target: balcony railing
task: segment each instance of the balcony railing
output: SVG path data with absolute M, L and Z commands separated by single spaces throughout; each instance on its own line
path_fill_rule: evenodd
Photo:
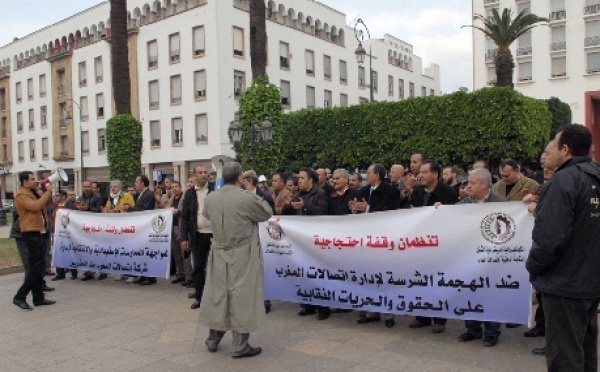
M 524 77 L 519 77 L 519 79 L 518 80 L 522 82 L 527 81 L 532 81 L 532 76 L 522 76 Z
M 586 70 L 588 74 L 591 74 L 600 73 L 600 66 L 596 67 L 591 67 Z
M 600 45 L 600 36 L 595 36 L 593 37 L 586 37 L 584 43 L 585 47 L 594 46 Z
M 497 4 L 499 3 L 499 0 L 484 0 L 484 5 L 488 5 Z
M 517 51 L 517 56 L 522 56 L 531 55 L 532 53 L 532 47 L 525 47 L 521 48 L 518 48 Z
M 495 49 L 488 49 L 485 55 L 485 60 L 488 61 L 494 61 L 496 57 L 497 53 L 497 50 Z
M 596 4 L 592 5 L 586 6 L 584 8 L 584 15 L 591 15 L 595 14 L 600 13 L 600 4 Z
M 566 41 L 561 41 L 563 42 L 555 42 L 550 44 L 550 50 L 553 51 L 557 51 L 566 50 Z
M 566 11 L 554 11 L 556 12 L 551 12 L 549 15 L 549 19 L 552 23 L 552 21 L 557 21 L 566 19 Z

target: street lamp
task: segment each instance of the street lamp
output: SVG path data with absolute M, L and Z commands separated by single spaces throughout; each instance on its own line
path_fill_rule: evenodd
M 80 164 L 81 170 L 80 169 L 81 180 L 81 184 L 85 179 L 85 174 L 83 154 L 83 145 L 82 128 L 82 124 L 80 120 L 79 126 L 80 148 Z M 73 118 L 71 114 L 73 110 L 73 106 L 71 106 L 71 110 L 67 110 L 66 104 L 64 108 L 66 114 L 64 120 L 67 125 L 71 124 Z M 80 110 L 79 104 L 75 101 L 71 99 L 66 99 L 73 104 Z
M 257 171 L 256 166 L 256 152 L 258 144 L 262 141 L 266 145 L 271 141 L 273 132 L 273 124 L 266 117 L 264 120 L 262 125 L 256 124 L 251 124 L 249 128 L 244 128 L 239 121 L 239 117 L 237 114 L 234 121 L 229 128 L 229 133 L 234 143 L 239 143 L 242 139 L 245 131 L 248 131 L 251 146 L 252 166 L 254 171 Z
M 370 33 L 366 25 L 360 17 L 356 22 L 354 29 L 355 37 L 359 43 L 358 47 L 355 52 L 358 64 L 364 64 L 365 56 L 369 56 L 369 71 L 370 79 L 369 83 L 370 87 L 370 102 L 374 101 L 373 71 L 372 68 L 372 51 L 371 43 L 369 43 L 369 54 L 366 50 L 361 43 L 365 40 L 365 32 L 368 39 L 367 40 L 371 39 Z

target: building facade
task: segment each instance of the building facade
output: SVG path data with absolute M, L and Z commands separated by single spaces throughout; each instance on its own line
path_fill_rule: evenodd
M 129 0 L 128 11 L 130 76 L 132 84 L 132 112 L 143 124 L 143 172 L 155 180 L 159 174 L 172 176 L 183 181 L 196 164 L 203 164 L 218 171 L 235 156 L 227 131 L 237 109 L 240 96 L 251 82 L 249 47 L 249 0 Z M 0 49 L 0 102 L 2 193 L 10 194 L 16 189 L 18 171 L 33 170 L 42 178 L 58 167 L 63 167 L 73 180 L 68 186 L 78 191 L 82 177 L 103 182 L 110 181 L 106 155 L 106 121 L 114 115 L 114 104 L 111 90 L 110 5 L 104 1 L 98 5 L 10 43 Z M 313 0 L 267 0 L 268 62 L 267 71 L 270 81 L 281 89 L 283 107 L 287 110 L 352 105 L 367 101 L 369 96 L 369 65 L 358 65 L 354 52 L 359 44 L 344 14 Z M 413 46 L 390 35 L 363 43 L 373 53 L 373 83 L 376 100 L 396 100 L 417 96 L 440 94 L 440 74 L 438 65 L 423 67 L 421 58 L 413 54 Z
M 494 8 L 500 11 L 505 8 L 512 9 L 515 15 L 526 9 L 532 13 L 549 19 L 549 23 L 540 25 L 521 37 L 511 47 L 515 65 L 515 89 L 528 96 L 541 99 L 546 99 L 554 96 L 569 104 L 573 115 L 573 122 L 586 125 L 594 133 L 594 147 L 596 160 L 600 159 L 600 0 L 473 0 L 473 13 L 489 16 Z M 474 28 L 473 32 L 474 48 L 474 90 L 495 84 L 494 56 L 496 48 L 493 42 L 482 33 Z

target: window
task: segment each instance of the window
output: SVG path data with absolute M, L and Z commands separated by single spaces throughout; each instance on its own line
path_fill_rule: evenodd
M 97 114 L 97 118 L 103 118 L 105 113 L 104 112 L 104 101 L 103 94 L 101 93 L 96 95 L 96 102 Z
M 340 106 L 343 107 L 348 107 L 348 98 L 347 94 L 342 94 L 344 93 L 340 94 Z
M 103 127 L 102 129 L 98 129 L 97 134 L 98 132 L 98 152 L 102 152 L 106 151 L 106 131 Z
M 66 93 L 66 81 L 64 68 L 60 70 L 57 70 L 58 84 L 57 90 L 58 96 L 64 96 Z
M 405 96 L 404 91 L 404 81 L 403 79 L 399 79 L 398 82 L 399 93 L 399 97 L 400 99 L 404 99 Z
M 589 74 L 596 73 L 600 72 L 600 52 L 595 52 L 593 53 L 588 53 L 586 57 L 587 59 L 587 73 Z
M 158 109 L 160 105 L 159 104 L 159 84 L 158 80 L 154 80 L 149 82 L 149 105 L 150 109 Z
M 283 69 L 288 69 L 290 68 L 289 57 L 289 44 L 284 42 L 279 42 L 280 48 L 280 68 Z
M 173 145 L 178 146 L 182 145 L 183 143 L 183 129 L 182 118 L 175 118 L 173 119 L 172 120 L 172 135 Z
M 40 109 L 40 116 L 41 128 L 46 128 L 47 126 L 47 108 L 46 106 L 42 106 Z
M 23 141 L 19 141 L 18 144 L 18 158 L 20 162 L 23 162 L 24 160 L 24 145 Z
M 358 84 L 359 88 L 364 88 L 365 86 L 365 68 L 361 66 L 359 66 L 358 69 Z
M 151 146 L 151 148 L 159 148 L 161 144 L 161 132 L 160 121 L 151 121 L 150 124 Z
M 378 92 L 378 75 L 377 71 L 372 71 L 371 81 L 372 87 L 373 85 L 373 90 L 376 92 Z
M 552 77 L 562 77 L 566 76 L 566 57 L 560 57 L 556 58 L 552 58 L 551 63 L 551 73 Z
M 34 118 L 34 111 L 33 109 L 29 109 L 28 114 L 29 130 L 31 131 L 35 129 Z
M 199 26 L 194 28 L 193 29 L 193 56 L 195 57 L 204 56 L 205 52 L 205 33 L 204 28 L 203 26 Z
M 0 126 L 1 137 L 2 139 L 6 139 L 7 137 L 7 118 L 5 117 L 1 119 L 1 128 Z
M 207 115 L 205 114 L 199 114 L 195 116 L 196 132 L 196 142 L 199 143 L 206 143 L 208 140 L 208 126 Z
M 435 92 L 434 89 L 430 89 L 430 96 L 435 96 Z
M 315 88 L 311 86 L 307 86 L 306 89 L 306 102 L 307 108 L 311 108 L 309 109 L 315 108 Z
M 332 107 L 332 92 L 328 90 L 325 90 L 324 93 L 324 107 L 327 108 Z
M 389 75 L 388 76 L 388 96 L 393 97 L 394 95 L 394 80 L 393 76 Z
M 282 105 L 287 107 L 288 108 L 292 107 L 291 106 L 290 87 L 290 83 L 291 82 L 282 80 L 280 81 L 281 101 Z
M 86 87 L 87 85 L 87 79 L 86 64 L 85 62 L 81 62 L 78 66 L 78 72 L 79 86 L 82 87 Z
M 148 62 L 148 69 L 154 69 L 158 67 L 158 48 L 156 39 L 148 42 L 147 46 Z
M 593 46 L 600 45 L 600 21 L 593 21 L 591 22 L 587 22 L 585 23 L 586 27 L 586 33 L 585 46 Z
M 347 84 L 347 65 L 346 61 L 340 60 L 340 83 L 343 84 Z
M 8 160 L 8 147 L 5 143 L 2 147 L 2 152 L 3 158 L 4 160 Z
M 565 26 L 560 26 L 562 27 L 552 27 L 551 30 L 551 45 L 550 47 L 551 51 L 565 50 L 566 48 L 566 35 Z
M 170 63 L 179 63 L 180 61 L 180 37 L 179 33 L 177 33 L 169 36 L 169 57 Z
M 409 97 L 411 98 L 415 97 L 414 84 L 415 83 L 409 82 Z
M 307 75 L 314 76 L 315 68 L 314 51 L 310 50 L 305 50 L 305 54 L 306 72 Z
M 206 99 L 207 92 L 206 87 L 206 74 L 205 70 L 201 70 L 199 71 L 195 71 L 194 74 L 194 83 L 195 99 L 198 100 L 202 100 Z
M 359 104 L 363 104 L 368 102 L 368 99 L 364 97 L 359 97 Z
M 33 79 L 29 78 L 27 81 L 27 89 L 28 99 L 33 101 L 34 95 Z
M 16 101 L 17 103 L 21 103 L 22 99 L 22 90 L 21 83 L 17 81 L 15 89 L 16 95 Z
M 66 135 L 62 135 L 61 137 L 60 135 L 61 152 L 61 156 L 65 157 L 69 155 L 69 145 L 68 136 Z
M 86 96 L 82 96 L 84 97 L 80 97 L 80 122 L 84 122 L 88 121 L 89 116 L 88 109 L 88 100 Z
M 181 103 L 181 76 L 179 75 L 174 75 L 176 76 L 171 76 L 170 80 L 171 94 L 171 103 L 172 105 L 176 105 Z
M 95 71 L 95 77 L 96 83 L 99 83 L 103 81 L 103 70 L 102 57 L 96 57 L 94 61 Z
M 34 139 L 30 139 L 29 142 L 29 156 L 30 160 L 35 160 L 35 141 Z
M 22 112 L 17 112 L 17 130 L 18 132 L 22 132 L 23 130 L 23 116 Z
M 519 76 L 518 80 L 521 81 L 531 81 L 532 79 L 532 62 L 523 62 L 525 63 L 520 63 L 518 64 Z
M 40 97 L 45 97 L 46 93 L 46 78 L 45 74 L 43 74 L 39 76 L 39 89 Z
M 526 11 L 526 13 L 529 13 L 530 11 L 531 5 L 529 1 L 525 2 L 524 2 L 517 4 L 517 15 L 524 11 Z
M 67 128 L 68 126 L 68 124 L 66 118 L 67 112 L 66 107 L 66 103 L 59 103 L 59 113 L 60 117 L 59 122 L 60 128 Z
M 48 139 L 49 138 L 45 137 L 43 138 L 42 139 L 42 159 L 47 159 L 48 157 L 49 152 L 48 145 Z
M 323 64 L 324 62 L 324 78 L 327 80 L 331 80 L 332 75 L 331 64 L 331 57 L 326 55 L 324 55 Z
M 237 57 L 244 57 L 244 30 L 241 28 L 237 27 L 233 27 L 233 55 Z
M 487 68 L 487 76 L 488 78 L 487 85 L 492 86 L 496 84 L 497 80 L 495 68 L 493 65 Z
M 245 89 L 245 72 L 241 71 L 234 71 L 234 96 L 235 98 L 239 98 Z

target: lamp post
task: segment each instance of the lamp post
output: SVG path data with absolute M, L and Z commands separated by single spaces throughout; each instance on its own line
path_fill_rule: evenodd
M 374 100 L 373 71 L 372 68 L 372 50 L 371 43 L 369 43 L 369 54 L 362 45 L 362 43 L 365 39 L 365 32 L 368 39 L 367 40 L 371 39 L 370 33 L 366 25 L 360 17 L 356 22 L 354 29 L 355 36 L 359 44 L 355 52 L 358 64 L 363 64 L 365 59 L 365 55 L 369 57 L 369 73 L 370 79 L 369 83 L 370 87 L 370 101 L 373 102 Z
M 82 124 L 80 120 L 79 124 L 80 150 L 80 176 L 81 174 L 80 184 L 82 184 L 85 179 L 85 174 L 83 154 L 83 145 L 82 128 Z M 66 124 L 70 124 L 73 120 L 72 114 L 73 110 L 73 106 L 71 106 L 71 110 L 67 109 L 65 104 L 64 110 L 66 111 L 66 115 L 64 119 Z M 81 108 L 77 102 L 71 99 L 66 99 L 73 104 L 80 110 Z
M 237 114 L 234 121 L 229 128 L 229 133 L 234 143 L 238 143 L 243 139 L 244 132 L 248 132 L 251 147 L 252 165 L 254 171 L 257 171 L 256 166 L 256 152 L 258 145 L 261 141 L 267 144 L 272 140 L 273 124 L 266 117 L 264 120 L 262 125 L 252 123 L 250 127 L 244 128 L 239 121 L 239 117 Z

